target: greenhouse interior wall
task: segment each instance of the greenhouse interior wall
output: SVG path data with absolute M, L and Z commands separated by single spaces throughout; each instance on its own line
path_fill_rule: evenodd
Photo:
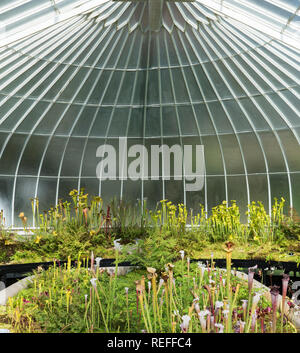
M 15 0 L 0 2 L 0 87 L 0 206 L 4 211 L 7 225 L 22 227 L 19 212 L 31 214 L 30 198 L 39 198 L 40 210 L 47 210 L 61 199 L 68 198 L 70 190 L 84 188 L 87 193 L 101 196 L 107 204 L 114 197 L 128 201 L 147 199 L 147 206 L 154 209 L 159 200 L 167 199 L 175 203 L 185 203 L 188 208 L 198 209 L 202 203 L 207 211 L 224 201 L 236 200 L 243 215 L 251 201 L 261 201 L 269 212 L 275 197 L 286 199 L 286 213 L 291 206 L 300 212 L 300 121 L 299 108 L 300 86 L 299 63 L 300 55 L 299 2 L 291 0 L 271 2 L 221 0 L 169 1 L 158 0 L 144 1 L 66 1 L 30 1 L 20 5 Z M 126 139 L 128 147 L 142 144 L 149 152 L 152 145 L 204 146 L 203 184 L 200 190 L 188 191 L 185 172 L 181 180 L 165 175 L 163 167 L 158 179 L 145 174 L 140 180 L 118 177 L 114 181 L 97 177 L 96 170 L 100 160 L 96 153 L 99 146 L 110 145 L 118 149 L 119 137 Z M 128 156 L 127 161 L 128 166 L 135 158 Z M 195 168 L 196 160 L 191 158 L 190 164 Z M 152 170 L 148 158 L 148 171 Z

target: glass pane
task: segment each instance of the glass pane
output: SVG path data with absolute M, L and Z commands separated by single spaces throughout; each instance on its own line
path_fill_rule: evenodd
M 84 107 L 83 106 L 71 105 L 65 115 L 60 125 L 56 131 L 56 134 L 69 134 L 71 131 L 67 129 L 72 129 L 72 137 L 73 136 L 87 136 L 96 112 L 97 108 L 88 106 Z
M 11 203 L 13 192 L 13 188 L 14 178 L 4 177 L 0 176 L 0 209 L 4 211 L 5 223 L 6 227 L 12 224 L 11 213 Z
M 216 94 L 215 96 L 214 90 L 209 81 L 206 74 L 200 65 L 195 65 L 194 68 L 196 75 L 200 84 L 201 89 L 204 96 L 204 98 L 206 101 L 215 100 L 217 99 Z
M 286 167 L 284 161 L 283 155 L 278 141 L 273 133 L 269 132 L 265 132 L 261 133 L 258 134 L 261 138 L 262 143 L 264 151 L 266 155 L 267 161 L 269 168 L 269 172 L 275 172 L 286 171 Z
M 7 175 L 9 174 L 14 175 L 16 170 L 17 162 L 18 164 L 18 159 L 22 150 L 24 142 L 26 141 L 27 136 L 19 134 L 15 134 L 10 137 L 8 142 L 4 150 L 0 160 L 0 173 Z
M 154 181 L 152 180 L 144 181 L 143 187 L 144 189 L 144 196 L 147 200 L 147 206 L 151 209 L 155 209 L 157 205 L 158 202 L 163 199 L 163 183 L 161 179 L 160 180 Z
M 61 162 L 62 155 L 64 151 L 67 140 L 66 138 L 57 137 L 53 137 L 50 141 L 46 151 L 44 151 L 45 153 L 41 171 L 41 175 L 48 176 L 57 176 L 59 171 L 59 167 Z
M 223 99 L 229 98 L 233 97 L 229 90 L 227 85 L 228 83 L 222 79 L 222 78 L 216 68 L 212 63 L 207 63 L 203 65 L 205 69 L 208 76 L 212 83 L 213 81 L 214 83 L 214 88 L 217 92 L 220 98 Z
M 176 102 L 179 103 L 189 103 L 190 101 L 186 84 L 189 82 L 185 82 L 181 69 L 173 68 L 171 71 L 171 79 L 172 79 L 175 91 Z
M 255 202 L 259 201 L 262 202 L 268 213 L 269 210 L 269 206 L 268 201 L 269 203 L 268 191 L 268 187 L 267 176 L 265 175 L 258 175 L 252 176 L 248 176 L 249 187 L 250 191 L 250 202 L 255 201 Z
M 197 126 L 195 113 L 190 105 L 182 105 L 177 107 L 178 114 L 179 118 L 181 131 L 182 135 L 198 135 L 198 130 Z
M 52 100 L 54 99 L 67 87 L 66 82 L 72 78 L 74 73 L 77 67 L 73 66 L 69 67 L 61 64 L 60 67 L 61 68 L 60 73 L 56 72 L 56 75 L 52 74 L 49 76 L 53 79 L 50 82 L 49 78 L 44 81 L 44 85 L 47 80 L 49 82 L 49 86 L 44 88 L 48 89 L 47 90 L 47 92 L 43 98 Z M 39 94 L 42 93 L 39 89 Z
M 102 72 L 98 69 L 93 69 L 89 71 L 89 75 L 86 79 L 85 83 L 84 84 L 80 89 L 75 98 L 75 102 L 80 103 L 84 103 L 87 99 L 90 104 L 94 104 L 99 102 L 99 99 L 96 99 L 96 93 L 95 95 L 91 97 L 91 93 L 93 92 L 94 85 L 95 85 L 101 73 Z
M 208 207 L 208 211 L 210 212 L 212 208 L 220 204 L 225 200 L 226 200 L 225 183 L 225 179 L 222 175 L 222 177 L 208 177 L 207 180 L 207 189 Z
M 72 79 L 68 84 L 61 94 L 60 97 L 61 100 L 71 101 L 74 97 L 78 90 L 81 85 L 84 84 L 87 78 L 89 73 L 89 69 L 84 67 L 79 69 L 77 67 L 77 72 L 74 71 L 74 74 Z
M 137 77 L 135 85 L 135 89 L 133 93 L 133 105 L 143 105 L 145 102 L 145 91 L 146 73 L 144 70 L 140 70 L 137 75 Z
M 102 198 L 104 202 L 104 205 L 108 205 L 115 197 L 118 201 L 120 199 L 121 183 L 119 180 L 114 181 L 112 180 L 105 180 L 107 181 L 102 181 L 100 185 L 100 195 Z
M 299 216 L 300 214 L 300 200 L 299 196 L 300 184 L 300 173 L 294 173 L 296 174 L 291 174 L 292 188 L 293 194 L 293 206 L 296 210 Z
M 220 147 L 219 143 L 216 137 L 217 136 L 204 136 L 202 139 L 204 146 L 204 150 L 206 165 L 206 171 L 207 175 L 213 175 L 224 174 L 224 167 L 221 154 Z
M 135 80 L 136 80 L 139 73 L 132 71 L 128 71 L 130 72 L 122 73 L 125 75 L 123 79 L 121 90 L 119 95 L 118 98 L 117 104 L 120 105 L 130 105 L 130 104 L 132 100 L 133 93 Z M 153 90 L 153 92 L 158 91 L 158 87 L 156 86 Z M 154 84 L 154 80 L 149 80 Z M 149 103 L 151 104 L 150 100 Z
M 289 189 L 288 178 L 286 174 L 275 174 L 270 176 L 271 193 L 272 203 L 274 203 L 274 198 L 276 198 L 280 200 L 282 196 L 284 198 L 286 202 L 285 201 L 284 214 L 288 214 L 290 203 Z
M 14 204 L 15 220 L 15 226 L 24 228 L 21 220 L 18 216 L 20 212 L 24 212 L 25 215 L 28 219 L 28 224 L 31 225 L 33 220 L 31 201 L 30 199 L 35 196 L 35 191 L 37 179 L 36 178 L 32 178 L 18 177 L 16 181 L 15 200 Z
M 221 135 L 220 138 L 222 146 L 222 149 L 225 161 L 226 169 L 227 174 L 245 174 L 245 171 L 246 172 L 244 167 L 240 149 L 237 139 L 235 135 Z
M 97 114 L 94 118 L 94 122 L 92 126 L 90 136 L 93 137 L 105 137 L 107 132 L 107 128 L 108 128 L 111 115 L 111 112 L 112 108 L 110 107 L 101 107 L 98 111 L 97 109 Z
M 271 122 L 272 126 L 274 129 L 287 128 L 287 124 L 283 118 L 278 112 L 276 109 L 276 105 L 275 107 L 266 97 L 262 96 L 259 96 L 255 97 L 255 103 L 256 103 L 258 107 L 260 107 L 265 115 L 269 120 Z
M 246 99 L 240 99 L 240 101 L 243 107 L 251 118 L 252 123 L 255 129 L 258 130 L 269 130 L 272 128 L 272 124 L 271 127 L 268 122 L 269 118 L 268 116 L 268 121 L 261 113 L 258 109 L 256 105 L 255 100 L 254 102 L 248 98 L 244 98 Z
M 285 119 L 292 125 L 298 126 L 299 122 L 299 112 L 298 115 L 295 111 L 295 106 L 292 110 L 291 104 L 287 101 L 283 100 L 278 94 L 268 94 L 268 96 L 273 104 L 274 108 L 280 109 L 279 110 Z
M 247 199 L 247 177 L 249 177 L 250 199 L 263 201 L 268 206 L 268 198 L 283 193 L 288 199 L 291 176 L 294 204 L 298 205 L 297 183 L 300 170 L 299 67 L 299 42 L 297 38 L 298 0 L 261 1 L 257 0 L 199 0 L 192 2 L 164 2 L 161 20 L 163 26 L 154 32 L 148 20 L 149 2 L 105 1 L 101 4 L 81 0 L 37 1 L 3 0 L 0 5 L 0 64 L 1 68 L 0 99 L 0 175 L 10 181 L 1 185 L 3 196 L 0 200 L 13 215 L 12 206 L 26 209 L 25 198 L 37 190 L 43 207 L 47 208 L 47 188 L 50 203 L 54 203 L 58 184 L 60 195 L 68 196 L 70 189 L 85 186 L 89 191 L 110 199 L 114 196 L 134 200 L 145 195 L 152 207 L 162 198 L 168 198 L 176 203 L 186 201 L 188 206 L 199 210 L 199 203 L 205 203 L 209 208 L 227 199 L 236 199 L 244 212 Z M 110 144 L 119 150 L 119 136 L 128 137 L 128 144 L 143 144 L 150 152 L 152 144 L 203 144 L 207 177 L 205 188 L 195 192 L 184 192 L 184 181 L 104 181 L 100 183 L 95 173 L 100 159 L 95 154 L 101 144 Z M 14 175 L 17 177 L 15 206 L 10 197 Z
M 118 99 L 118 95 L 122 93 L 120 91 L 119 93 L 119 88 L 122 76 L 122 72 L 118 71 L 113 71 L 113 73 L 110 77 L 110 81 L 107 81 L 107 86 L 104 92 L 100 92 L 103 94 L 103 98 L 102 103 L 106 105 L 113 105 Z
M 244 156 L 245 161 L 248 174 L 249 173 L 266 173 L 266 166 L 262 149 L 262 144 L 261 146 L 258 140 L 259 136 L 257 136 L 253 133 L 244 133 L 239 135 L 239 137 L 242 148 L 242 152 Z
M 45 112 L 48 107 L 50 103 L 41 101 L 40 102 L 32 101 L 31 102 L 32 108 L 25 116 L 24 114 L 24 119 L 21 123 L 20 118 L 20 114 L 18 117 L 18 121 L 19 125 L 16 130 L 18 132 L 24 132 L 22 133 L 30 132 L 35 126 L 37 122 L 41 117 L 41 112 Z
M 41 160 L 48 138 L 44 136 L 31 136 L 27 144 L 22 157 L 19 169 L 19 174 L 28 175 L 37 175 L 38 169 L 40 165 Z
M 141 200 L 142 182 L 141 180 L 134 181 L 130 180 L 125 180 L 123 183 L 123 194 L 122 198 L 125 202 L 129 202 L 134 205 L 137 203 L 137 200 Z
M 85 142 L 85 139 L 81 138 L 73 138 L 73 137 L 69 139 L 69 140 L 66 148 L 62 166 L 61 176 L 75 176 L 79 175 L 79 167 L 80 169 L 82 155 Z
M 89 195 L 89 199 L 91 199 L 91 197 L 97 196 L 99 193 L 99 180 L 96 178 L 82 178 L 80 181 L 80 189 L 83 188 L 85 193 L 86 193 Z
M 145 108 L 134 108 L 134 107 L 130 109 L 129 117 L 130 116 L 129 126 L 128 133 L 127 130 L 127 124 L 125 129 L 124 130 L 119 128 L 118 131 L 117 135 L 123 136 L 127 133 L 128 137 L 142 137 L 144 134 L 144 120 L 145 118 L 147 122 L 148 121 L 152 119 L 152 116 L 150 115 L 155 112 L 159 115 L 154 119 L 159 119 L 160 117 L 159 110 L 154 108 L 148 108 L 147 111 L 146 116 L 144 119 L 144 112 Z M 154 129 L 150 131 L 151 136 L 155 135 L 155 131 L 156 127 L 154 127 Z M 155 120 L 154 122 L 151 122 L 151 127 L 155 124 Z M 148 116 L 147 112 L 148 114 L 149 112 L 150 116 Z M 157 134 L 160 135 L 160 133 Z M 158 128 L 160 127 L 159 125 Z
M 159 89 L 159 71 L 156 69 L 150 69 L 148 73 L 148 78 L 147 99 L 147 104 L 150 105 L 155 104 L 159 104 L 160 100 L 159 95 L 160 90 Z M 134 81 L 133 82 L 134 75 L 133 77 L 134 72 L 130 73 L 132 77 L 132 80 L 130 77 L 126 78 L 125 82 L 127 82 L 127 86 L 130 82 L 132 86 Z M 126 86 L 124 94 L 127 90 L 128 93 L 126 94 L 128 94 L 132 92 L 132 88 L 130 88 L 126 90 Z M 123 102 L 128 104 L 130 102 L 130 98 L 129 96 L 126 102 Z M 139 72 L 136 74 L 139 75 Z
M 160 136 L 162 135 L 161 130 L 161 120 L 160 116 L 161 112 L 160 108 L 156 107 L 148 107 L 146 110 L 146 119 L 145 136 L 147 137 L 151 137 Z M 139 108 L 140 109 L 133 109 L 135 112 L 136 110 L 135 115 L 137 116 L 141 116 L 143 112 L 143 109 Z
M 258 89 L 237 67 L 233 60 L 225 59 L 225 64 L 221 61 L 217 61 L 216 63 L 221 71 L 224 78 L 230 87 L 236 97 L 243 97 L 248 93 L 252 95 L 259 93 Z
M 95 86 L 93 86 L 93 92 L 92 90 L 89 99 L 89 103 L 95 104 L 99 104 L 102 99 L 103 93 L 104 93 L 110 77 L 112 73 L 111 70 L 102 70 L 100 76 L 97 76 L 97 82 Z
M 285 130 L 287 131 L 281 130 L 283 131 L 278 131 L 278 134 L 283 146 L 287 159 L 290 170 L 291 171 L 300 171 L 300 146 L 292 132 L 293 131 Z
M 44 211 L 48 211 L 50 207 L 56 206 L 55 203 L 57 183 L 58 182 L 56 178 L 40 178 L 38 182 L 38 191 L 39 205 L 39 209 L 40 213 L 43 213 Z
M 164 184 L 165 186 L 165 198 L 170 201 L 174 204 L 178 204 L 183 202 L 184 198 L 184 192 L 183 185 L 183 181 L 175 181 L 171 180 L 171 181 L 166 180 Z
M 78 179 L 72 178 L 62 178 L 58 180 L 59 185 L 58 200 L 61 199 L 64 201 L 72 202 L 72 200 L 70 196 L 69 195 L 70 191 L 71 191 L 74 189 L 78 190 Z
M 120 133 L 122 130 L 125 134 L 127 130 L 127 129 L 129 110 L 129 108 L 115 108 L 112 110 L 112 114 L 108 133 L 108 136 L 113 137 L 117 137 Z
M 240 105 L 239 105 L 237 101 L 233 100 L 228 100 L 224 101 L 224 104 L 226 111 L 230 118 L 236 131 L 238 132 L 245 131 L 252 131 L 252 128 L 249 122 L 249 119 L 251 123 L 251 115 L 250 117 L 246 115 L 245 114 L 242 110 Z
M 24 112 L 26 114 L 30 114 L 30 111 L 31 107 L 36 103 L 32 100 L 26 100 L 22 102 L 21 102 L 12 109 L 6 119 L 2 122 L 1 127 L 4 130 L 12 130 L 16 128 L 18 124 L 24 116 Z
M 20 92 L 18 92 L 18 88 L 23 86 L 26 82 L 25 81 L 31 80 L 31 76 L 33 76 L 37 75 L 42 68 L 42 62 L 36 62 L 32 59 L 26 63 L 28 65 L 20 65 L 14 72 L 14 80 L 13 80 L 6 86 L 5 87 L 5 91 L 9 93 L 16 91 L 20 94 Z
M 1 120 L 5 118 L 7 116 L 9 116 L 10 112 L 11 111 L 13 110 L 16 104 L 18 104 L 19 100 L 20 99 L 14 98 L 13 97 L 6 100 L 5 103 L 1 103 L 0 118 Z M 1 130 L 9 130 L 10 128 L 10 126 L 9 125 L 6 129 L 4 125 L 3 127 L 1 123 Z M 5 123 L 5 120 L 4 121 Z
M 54 103 L 49 110 L 47 108 L 47 112 L 43 117 L 43 118 L 37 127 L 35 131 L 36 133 L 47 134 L 51 134 L 53 131 L 56 125 L 63 117 L 65 113 L 68 108 L 67 104 L 58 103 Z
M 163 136 L 175 136 L 179 134 L 178 127 L 178 123 L 177 118 L 176 111 L 174 106 L 165 106 L 167 107 L 163 107 L 162 111 L 163 121 Z
M 216 133 L 212 122 L 212 119 L 206 105 L 204 104 L 196 104 L 195 106 L 194 104 L 195 113 L 197 118 L 200 131 L 201 135 L 209 135 L 214 134 Z
M 187 82 L 188 84 L 187 86 L 190 97 L 192 102 L 197 103 L 202 102 L 204 99 L 201 93 L 195 72 L 193 67 L 185 66 L 187 67 L 183 67 L 184 74 Z
M 245 176 L 228 176 L 227 179 L 228 195 L 228 199 L 231 204 L 231 200 L 235 200 L 240 209 L 241 221 L 245 222 L 247 218 L 245 214 L 247 210 L 248 199 L 247 196 L 247 189 L 246 185 L 247 181 Z
M 98 138 L 96 139 L 89 139 L 86 147 L 85 154 L 83 159 L 82 176 L 86 176 L 95 177 L 96 175 L 96 170 L 97 166 L 101 159 L 97 157 L 96 158 L 96 154 L 97 148 L 105 143 L 105 139 Z M 97 193 L 98 195 L 98 190 Z
M 161 89 L 162 99 L 162 103 L 170 103 L 174 102 L 174 97 L 172 89 L 172 87 L 170 79 L 170 70 L 168 69 L 161 69 L 160 72 L 161 76 L 160 81 L 161 79 Z
M 220 133 L 233 133 L 233 129 L 228 115 L 225 112 L 222 106 L 219 102 L 214 102 L 212 103 L 208 103 L 208 107 L 210 111 L 212 117 L 217 130 Z

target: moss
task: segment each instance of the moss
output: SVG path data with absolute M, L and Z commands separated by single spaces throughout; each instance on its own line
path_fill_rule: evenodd
M 300 251 L 294 251 L 292 256 L 289 255 L 291 247 L 293 246 L 293 242 L 291 240 L 286 247 L 280 247 L 279 245 L 272 243 L 265 243 L 264 245 L 260 245 L 253 243 L 246 244 L 242 244 L 236 243 L 232 255 L 232 259 L 251 259 L 264 260 L 283 261 L 300 262 Z M 215 258 L 225 258 L 225 253 L 223 249 L 223 243 L 210 243 L 203 245 L 201 249 L 193 251 L 193 258 L 210 258 L 212 251 Z
M 232 256 L 233 259 L 254 259 L 268 261 L 300 262 L 300 255 L 299 244 L 294 241 L 289 241 L 286 246 L 282 247 L 274 243 L 266 243 L 263 245 L 252 243 L 244 244 L 235 243 L 235 245 Z M 215 259 L 225 258 L 225 253 L 223 249 L 223 242 L 215 243 L 203 242 L 197 247 L 193 246 L 193 249 L 186 248 L 186 253 L 189 253 L 191 257 L 196 259 L 201 258 L 210 258 L 212 251 Z M 8 262 L 0 262 L 0 264 L 16 264 L 36 262 L 44 262 L 51 261 L 56 258 L 55 254 L 51 254 L 42 256 L 38 254 L 34 251 L 24 250 L 23 251 L 19 250 L 15 254 Z M 94 249 L 94 254 L 103 258 L 114 258 L 114 249 L 112 248 L 105 249 L 104 247 L 100 246 Z

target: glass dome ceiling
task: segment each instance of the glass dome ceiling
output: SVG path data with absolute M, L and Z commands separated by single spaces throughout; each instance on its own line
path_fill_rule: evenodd
M 300 170 L 299 61 L 300 57 L 299 38 L 300 0 L 240 0 L 199 0 L 191 1 L 143 0 L 129 1 L 7 0 L 0 3 L 0 208 L 4 209 L 8 224 L 18 225 L 18 212 L 24 211 L 30 214 L 30 197 L 40 197 L 40 209 L 46 209 L 68 195 L 70 189 L 84 187 L 88 193 L 100 194 L 106 201 L 115 196 L 128 200 L 147 198 L 150 206 L 155 206 L 157 201 L 166 198 L 175 202 L 183 202 L 195 210 L 201 202 L 207 210 L 224 200 L 236 200 L 244 213 L 247 203 L 259 199 L 270 209 L 273 198 L 284 196 L 288 205 L 300 209 Z M 119 136 L 128 138 L 128 144 L 142 144 L 147 147 L 156 144 L 203 145 L 205 157 L 205 182 L 202 190 L 188 193 L 184 180 L 165 180 L 163 174 L 160 180 L 97 180 L 96 167 L 99 160 L 96 156 L 97 146 L 105 144 L 117 146 Z

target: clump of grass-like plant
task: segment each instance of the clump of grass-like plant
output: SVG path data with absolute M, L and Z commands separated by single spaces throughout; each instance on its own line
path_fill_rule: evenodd
M 142 269 L 130 272 L 125 276 L 118 276 L 118 262 L 119 252 L 123 250 L 118 241 L 115 242 L 116 266 L 107 271 L 101 265 L 101 258 L 91 255 L 90 259 L 78 257 L 76 266 L 71 268 L 71 259 L 62 267 L 56 261 L 49 270 L 37 272 L 30 287 L 22 292 L 16 297 L 9 300 L 7 307 L 8 316 L 15 332 L 137 332 L 160 333 L 250 333 L 295 332 L 295 328 L 287 319 L 285 313 L 281 316 L 278 311 L 277 301 L 268 302 L 259 290 L 254 290 L 253 277 L 254 269 L 250 269 L 248 284 L 233 274 L 231 267 L 231 252 L 234 245 L 231 241 L 225 244 L 227 259 L 227 269 L 216 268 L 212 257 L 210 263 L 191 263 L 182 250 L 180 260 L 174 263 L 167 263 L 161 272 L 150 266 L 145 270 Z M 273 287 L 270 294 L 277 296 L 279 292 L 275 292 Z M 286 299 L 284 295 L 282 301 L 282 307 Z

